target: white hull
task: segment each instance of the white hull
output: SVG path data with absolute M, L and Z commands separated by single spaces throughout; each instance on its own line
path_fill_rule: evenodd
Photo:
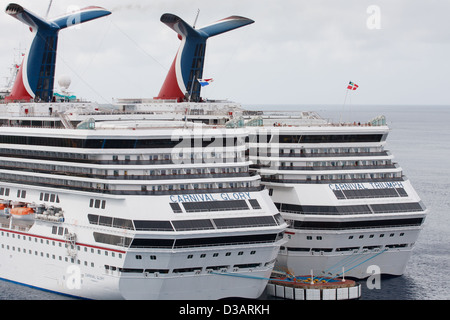
M 313 269 L 313 276 L 343 276 L 352 278 L 363 279 L 375 274 L 381 274 L 399 276 L 403 274 L 406 268 L 407 263 L 412 253 L 412 249 L 393 249 L 383 252 L 380 250 L 375 251 L 371 250 L 366 250 L 359 253 L 349 253 L 329 254 L 312 252 L 307 255 L 303 254 L 292 254 L 280 253 L 278 260 L 277 267 L 287 268 L 297 275 L 309 275 Z M 318 270 L 319 266 L 323 270 Z
M 89 299 L 95 299 L 172 300 L 213 300 L 237 297 L 241 298 L 256 299 L 262 294 L 268 282 L 260 278 L 268 279 L 273 268 L 273 264 L 264 268 L 219 271 L 188 272 L 184 274 L 177 274 L 133 273 L 125 274 L 118 271 L 105 271 L 104 266 L 99 263 L 93 263 L 98 267 L 92 267 L 70 262 L 64 262 L 65 248 L 51 252 L 49 257 L 37 255 L 30 254 L 22 249 L 18 252 L 20 243 L 28 240 L 18 240 L 10 242 L 0 249 L 0 278 L 26 285 L 70 296 Z M 275 259 L 279 249 L 266 248 L 266 253 Z M 179 260 L 185 259 L 185 252 L 179 254 Z M 174 253 L 170 260 L 176 261 L 178 256 Z M 229 252 L 231 248 L 227 248 L 221 253 Z M 215 252 L 221 252 L 217 247 Z M 63 261 L 59 261 L 60 254 Z
M 285 241 L 281 236 L 275 241 L 218 245 L 163 248 L 130 247 L 105 244 L 97 241 L 95 233 L 105 233 L 127 237 L 192 239 L 207 237 L 247 236 L 267 232 L 278 234 L 286 225 L 272 227 L 213 230 L 196 230 L 180 232 L 144 231 L 114 228 L 88 223 L 86 215 L 80 215 L 81 203 L 92 213 L 124 216 L 124 211 L 132 213 L 134 219 L 144 219 L 150 212 L 141 208 L 164 207 L 170 200 L 170 196 L 118 197 L 106 197 L 106 209 L 89 209 L 89 198 L 100 196 L 74 191 L 31 187 L 26 189 L 28 201 L 38 202 L 41 191 L 49 193 L 57 192 L 64 211 L 64 220 L 38 219 L 30 222 L 20 221 L 5 216 L 0 219 L 0 278 L 26 285 L 66 295 L 89 299 L 161 299 L 174 300 L 179 299 L 196 300 L 221 299 L 233 297 L 255 299 L 262 295 L 275 263 L 280 247 Z M 170 213 L 165 211 L 165 219 L 211 217 L 221 218 L 237 214 L 220 212 L 190 213 Z M 272 212 L 273 208 L 266 191 L 247 194 L 258 201 L 262 207 Z M 61 231 L 65 229 L 77 236 L 74 247 Z M 221 194 L 211 195 L 219 199 Z M 10 189 L 17 187 L 10 184 Z

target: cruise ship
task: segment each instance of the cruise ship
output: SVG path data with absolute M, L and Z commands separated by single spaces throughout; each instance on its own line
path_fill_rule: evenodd
M 361 279 L 373 274 L 402 275 L 423 225 L 427 210 L 400 166 L 386 147 L 386 141 L 389 131 L 384 117 L 378 117 L 366 123 L 336 124 L 326 121 L 313 112 L 305 112 L 298 116 L 277 117 L 266 116 L 262 127 L 249 127 L 249 157 L 252 162 L 251 168 L 260 175 L 272 199 L 289 226 L 285 233 L 288 242 L 281 248 L 277 263 L 278 268 L 286 269 L 297 275 L 332 276 L 344 276 Z
M 9 4 L 6 13 L 29 25 L 36 36 L 18 72 L 15 83 L 0 112 L 0 278 L 38 288 L 76 297 L 92 299 L 189 299 L 258 298 L 264 290 L 274 266 L 280 247 L 285 241 L 283 233 L 287 226 L 261 183 L 259 176 L 251 172 L 246 157 L 246 131 L 242 129 L 231 130 L 183 121 L 120 119 L 114 114 L 96 121 L 95 116 L 104 116 L 93 103 L 52 103 L 58 31 L 70 24 L 73 14 L 47 21 L 17 4 Z M 109 15 L 110 11 L 97 7 L 89 7 L 75 13 L 79 23 Z M 73 115 L 80 117 L 79 121 L 70 119 Z

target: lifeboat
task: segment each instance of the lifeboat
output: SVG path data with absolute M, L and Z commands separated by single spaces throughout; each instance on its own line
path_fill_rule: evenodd
M 25 220 L 30 220 L 34 219 L 34 211 L 32 208 L 24 207 L 15 207 L 10 210 L 10 214 L 15 218 Z
M 10 212 L 9 213 L 9 208 L 6 204 L 2 203 L 0 203 L 0 217 L 1 215 L 8 216 L 9 216 Z

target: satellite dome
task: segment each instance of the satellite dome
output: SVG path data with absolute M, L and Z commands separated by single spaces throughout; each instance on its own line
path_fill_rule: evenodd
M 71 83 L 71 80 L 69 76 L 67 75 L 63 75 L 59 77 L 58 82 L 59 86 L 67 90 Z

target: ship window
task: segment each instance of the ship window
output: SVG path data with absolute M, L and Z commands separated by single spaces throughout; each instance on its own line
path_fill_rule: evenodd
M 184 220 L 172 221 L 173 226 L 174 226 L 177 231 L 195 230 L 199 230 L 214 229 L 214 227 L 209 219 L 200 219 L 198 220 Z
M 250 203 L 254 210 L 255 209 L 261 209 L 261 208 L 257 200 L 255 199 L 249 199 L 249 201 Z
M 241 243 L 251 243 L 272 242 L 276 240 L 278 234 L 258 234 L 256 235 L 248 235 L 225 237 L 196 238 L 184 239 L 177 239 L 175 244 L 175 248 L 205 246 L 231 245 Z
M 98 217 L 98 215 L 88 214 L 88 219 L 90 224 L 98 224 L 99 215 Z
M 182 213 L 182 210 L 179 204 L 180 203 L 170 203 L 170 205 L 174 213 Z
M 310 248 L 299 247 L 295 248 L 297 247 L 288 247 L 287 250 L 290 251 L 308 252 L 310 251 Z
M 57 228 L 58 230 L 57 226 L 53 226 L 52 229 L 52 234 L 57 234 Z
M 100 208 L 100 200 L 96 199 L 95 202 L 94 207 L 96 208 Z
M 136 230 L 144 230 L 163 231 L 174 231 L 170 221 L 162 221 L 142 220 L 134 220 L 134 223 Z
M 127 229 L 133 230 L 134 228 L 131 220 L 119 218 L 113 218 L 113 227 Z
M 101 204 L 101 208 L 104 209 L 105 209 L 106 201 L 104 200 L 102 200 Z
M 55 202 L 55 194 L 51 194 L 50 197 L 50 202 Z
M 132 249 L 133 248 L 172 248 L 174 240 L 172 239 L 148 239 L 134 238 L 131 244 Z
M 294 221 L 293 228 L 298 229 L 324 229 L 328 230 L 337 229 L 360 228 L 386 227 L 389 226 L 411 226 L 409 225 L 417 226 L 422 224 L 424 219 L 422 218 L 410 218 L 408 219 L 394 219 L 384 220 L 362 221 L 335 222 L 315 221 Z M 380 235 L 381 238 L 385 235 Z
M 408 195 L 404 188 L 396 188 L 396 190 L 401 197 L 407 197 Z
M 418 211 L 422 211 L 424 210 L 421 205 L 420 203 L 391 203 L 389 204 L 372 204 L 371 206 L 374 212 L 375 213 L 396 212 Z
M 102 216 L 98 217 L 100 218 L 99 221 L 99 225 L 107 226 L 111 226 L 112 224 L 112 217 Z
M 259 216 L 255 217 L 248 217 L 230 218 L 226 218 L 214 219 L 214 222 L 218 229 L 234 228 L 239 227 L 248 227 L 271 226 L 276 226 L 277 224 L 272 216 Z
M 128 247 L 131 242 L 131 238 L 101 233 L 95 232 L 93 233 L 95 241 L 98 242 L 106 244 L 116 245 L 117 246 Z M 100 254 L 100 250 L 98 250 L 99 252 Z
M 145 269 L 145 272 L 150 273 L 154 273 L 165 274 L 169 273 L 169 270 L 167 269 Z
M 184 207 L 186 210 L 186 212 L 211 211 L 217 211 L 240 210 L 249 210 L 248 206 L 244 200 L 228 200 L 226 201 L 213 201 L 191 202 L 183 202 Z

